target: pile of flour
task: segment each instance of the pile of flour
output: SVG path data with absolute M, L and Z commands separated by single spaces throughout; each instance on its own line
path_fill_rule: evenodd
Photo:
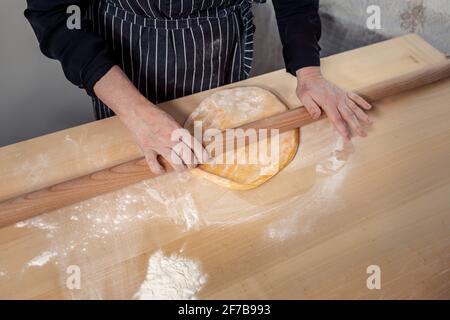
M 168 256 L 164 256 L 163 252 L 159 250 L 150 257 L 146 279 L 141 285 L 139 291 L 135 294 L 135 298 L 142 300 L 157 300 L 155 299 L 172 300 L 176 299 L 187 300 L 196 299 L 196 294 L 202 289 L 206 282 L 207 277 L 203 274 L 199 263 L 176 254 Z

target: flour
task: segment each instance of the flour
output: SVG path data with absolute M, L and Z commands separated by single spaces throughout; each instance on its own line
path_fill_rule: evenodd
M 219 143 L 213 143 L 208 146 L 209 151 L 217 155 L 216 151 L 223 154 L 210 163 L 202 166 L 197 170 L 193 170 L 192 174 L 196 175 L 232 190 L 246 190 L 253 189 L 267 181 L 288 164 L 295 156 L 298 145 L 298 129 L 282 133 L 274 139 L 272 131 L 272 139 L 262 139 L 257 143 L 250 143 L 248 147 L 243 147 L 245 140 L 256 140 L 249 137 L 249 131 L 231 131 L 227 131 L 227 137 L 238 138 L 237 149 L 227 146 L 227 150 L 220 150 L 224 147 Z M 207 130 L 221 130 L 238 127 L 243 124 L 265 118 L 286 111 L 287 107 L 273 94 L 269 91 L 258 87 L 237 87 L 218 91 L 204 99 L 187 119 L 184 126 L 187 130 L 195 133 L 196 123 L 201 122 L 201 127 L 208 137 Z M 267 136 L 267 132 L 252 130 L 260 136 Z
M 21 221 L 15 224 L 15 227 L 20 228 L 33 228 L 47 231 L 47 237 L 50 238 L 54 237 L 55 233 L 57 230 L 58 225 L 55 223 L 46 221 L 43 217 L 39 216 L 23 221 Z
M 198 227 L 199 223 L 199 214 L 194 201 L 192 194 L 185 194 L 184 196 L 177 198 L 175 202 L 178 214 L 180 217 L 178 221 L 182 221 L 182 223 L 185 227 L 185 230 L 190 230 Z
M 226 113 L 232 113 L 238 115 L 242 124 L 243 123 L 247 122 L 247 119 L 252 118 L 263 110 L 265 106 L 263 103 L 264 98 L 263 93 L 265 92 L 261 88 L 253 87 L 244 87 L 240 88 L 224 89 L 212 94 L 200 104 L 198 108 L 193 111 L 190 118 L 196 118 L 200 113 L 202 108 L 209 112 L 214 112 L 214 117 L 210 119 L 211 123 L 210 128 L 222 128 L 222 124 L 219 120 L 221 116 Z M 218 108 L 214 108 L 210 105 L 207 105 L 206 100 L 211 101 Z
M 69 134 L 66 134 L 64 138 L 65 141 L 75 144 L 77 147 L 78 145 L 78 143 L 74 140 L 72 138 Z
M 43 218 L 39 217 L 35 217 L 27 220 L 18 222 L 15 226 L 18 228 L 22 228 L 26 227 L 30 228 L 32 227 L 43 230 L 54 230 L 57 228 L 57 224 L 53 223 L 46 222 Z
M 15 224 L 17 225 L 14 225 L 18 228 L 22 228 L 26 226 L 27 226 L 27 222 L 23 221 L 21 221 Z
M 354 151 L 353 146 L 350 142 L 345 142 L 343 138 L 339 136 L 336 141 L 333 147 L 333 150 L 331 154 L 328 158 L 321 162 L 316 165 L 316 172 L 321 174 L 328 175 L 332 174 L 340 170 L 345 165 L 350 154 Z
M 329 212 L 341 205 L 341 201 L 335 195 L 345 178 L 347 170 L 344 168 L 334 175 L 323 178 L 317 182 L 315 186 L 306 194 L 294 198 L 283 204 L 296 209 L 291 209 L 287 216 L 269 225 L 267 229 L 267 237 L 274 240 L 284 241 L 296 235 L 312 232 L 314 225 L 321 214 Z M 304 202 L 305 197 L 310 200 Z
M 185 191 L 176 185 L 171 185 L 170 188 L 164 188 L 160 185 L 154 185 L 156 182 L 148 180 L 143 182 L 144 189 L 150 198 L 150 200 L 154 200 L 163 205 L 166 211 L 166 216 L 176 223 L 184 227 L 184 231 L 188 231 L 192 229 L 197 229 L 201 223 L 198 209 L 191 193 Z M 177 179 L 186 182 L 186 176 L 182 174 L 178 174 Z
M 29 267 L 42 266 L 48 263 L 53 257 L 57 256 L 57 254 L 56 252 L 44 251 L 43 253 L 38 256 L 37 256 L 30 261 L 27 264 Z
M 159 250 L 150 257 L 148 265 L 147 275 L 145 280 L 141 285 L 139 291 L 135 294 L 135 298 L 142 300 L 156 300 L 160 299 L 169 300 L 189 300 L 196 299 L 196 294 L 202 289 L 206 282 L 207 276 L 203 274 L 199 263 L 176 254 L 169 256 L 164 256 L 163 252 Z
M 341 201 L 336 194 L 346 177 L 349 166 L 349 161 L 350 155 L 354 152 L 354 148 L 351 142 L 346 143 L 343 138 L 339 136 L 335 136 L 335 141 L 332 145 L 332 149 L 328 157 L 318 162 L 315 166 L 315 171 L 317 175 L 317 180 L 312 189 L 306 193 L 286 201 L 283 205 L 288 208 L 294 208 L 283 218 L 269 225 L 267 229 L 267 237 L 274 240 L 284 241 L 294 236 L 311 232 L 315 223 L 321 214 L 330 212 L 342 205 Z
M 21 176 L 26 173 L 25 177 L 29 186 L 32 187 L 38 185 L 43 179 L 47 173 L 47 169 L 49 168 L 49 156 L 46 154 L 38 154 L 31 158 L 24 161 L 19 161 L 16 172 L 14 170 L 14 176 Z
M 110 245 L 110 241 L 116 241 L 127 234 L 132 230 L 141 230 L 153 219 L 171 220 L 185 231 L 197 228 L 200 224 L 199 213 L 192 194 L 186 192 L 182 184 L 188 180 L 188 173 L 171 175 L 176 180 L 173 185 L 162 185 L 157 178 L 150 181 L 144 181 L 115 192 L 99 196 L 55 211 L 50 214 L 46 214 L 16 223 L 15 228 L 35 229 L 37 233 L 41 233 L 51 241 L 47 246 L 34 253 L 35 257 L 25 264 L 24 272 L 29 267 L 39 267 L 51 263 L 61 266 L 62 270 L 66 258 L 74 254 L 80 258 L 88 255 L 92 246 Z M 119 256 L 124 253 L 116 252 Z M 138 248 L 143 244 L 137 244 Z

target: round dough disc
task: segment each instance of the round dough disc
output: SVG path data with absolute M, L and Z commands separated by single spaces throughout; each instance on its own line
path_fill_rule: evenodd
M 184 127 L 193 133 L 194 121 L 202 121 L 203 132 L 210 127 L 222 130 L 232 128 L 282 112 L 288 109 L 277 97 L 270 92 L 258 87 L 238 87 L 218 91 L 207 97 L 186 120 Z M 280 134 L 279 159 L 278 163 L 269 165 L 272 170 L 262 164 L 202 164 L 196 169 L 192 170 L 193 173 L 228 188 L 236 190 L 246 190 L 254 188 L 267 181 L 285 167 L 295 157 L 299 142 L 299 134 L 298 129 Z M 270 144 L 267 149 L 270 150 Z M 246 151 L 248 156 L 248 148 Z

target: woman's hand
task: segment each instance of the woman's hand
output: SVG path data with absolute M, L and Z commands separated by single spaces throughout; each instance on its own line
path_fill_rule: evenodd
M 345 91 L 330 82 L 323 77 L 320 71 L 320 67 L 308 67 L 297 70 L 297 77 L 298 81 L 297 90 L 297 95 L 311 116 L 315 119 L 319 118 L 324 110 L 329 120 L 337 130 L 346 140 L 350 139 L 349 127 L 357 134 L 363 138 L 367 135 L 362 124 L 369 125 L 372 123 L 365 111 L 369 110 L 373 107 L 361 97 L 354 93 Z
M 197 164 L 207 160 L 208 155 L 199 142 L 193 138 L 187 130 L 183 128 L 169 115 L 156 107 L 148 103 L 144 105 L 133 106 L 121 119 L 134 136 L 137 142 L 144 154 L 151 171 L 159 174 L 164 172 L 162 167 L 157 160 L 157 156 L 160 155 L 170 162 L 176 171 L 182 171 L 188 168 L 194 168 Z M 178 133 L 176 139 L 172 136 L 174 132 Z
M 187 130 L 183 128 L 169 115 L 147 100 L 135 87 L 119 67 L 115 66 L 94 85 L 94 90 L 97 96 L 116 113 L 119 118 L 125 125 L 133 135 L 137 143 L 141 149 L 152 172 L 159 174 L 164 173 L 164 168 L 158 161 L 156 156 L 161 155 L 173 166 L 176 171 L 182 171 L 186 169 L 195 167 L 198 163 L 202 163 L 208 161 L 208 154 L 197 140 L 193 138 Z M 174 132 L 177 139 L 173 139 Z

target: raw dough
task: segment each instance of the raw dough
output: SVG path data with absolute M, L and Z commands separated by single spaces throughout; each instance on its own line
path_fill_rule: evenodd
M 287 107 L 274 95 L 268 91 L 258 87 L 239 87 L 218 91 L 207 97 L 187 119 L 184 126 L 192 133 L 194 128 L 194 121 L 203 121 L 202 125 L 203 129 L 214 128 L 222 130 L 235 127 L 285 111 Z M 280 135 L 279 162 L 274 171 L 267 167 L 262 164 L 218 164 L 212 165 L 204 164 L 193 170 L 193 173 L 233 190 L 245 190 L 255 188 L 268 180 L 285 167 L 295 157 L 299 142 L 299 133 L 297 129 Z

